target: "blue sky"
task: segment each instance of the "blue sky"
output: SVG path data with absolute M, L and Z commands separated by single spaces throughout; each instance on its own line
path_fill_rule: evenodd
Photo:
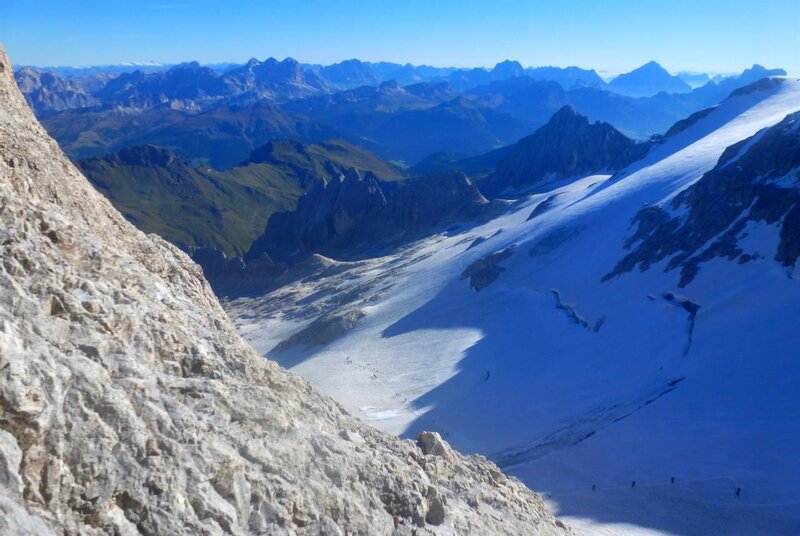
M 800 0 L 554 0 L 540 1 L 506 0 L 477 1 L 467 0 L 333 0 L 0 0 L 0 38 L 15 63 L 41 65 L 88 65 L 150 60 L 166 63 L 195 60 L 207 63 L 290 56 L 304 62 L 330 63 L 350 58 L 459 66 L 491 65 L 506 58 L 517 59 L 525 65 L 577 65 L 611 73 L 626 71 L 654 58 L 672 71 L 689 70 L 720 72 L 737 71 L 756 62 L 800 73 Z

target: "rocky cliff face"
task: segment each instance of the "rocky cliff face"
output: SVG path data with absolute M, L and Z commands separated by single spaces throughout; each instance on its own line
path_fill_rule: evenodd
M 255 241 L 247 256 L 248 260 L 256 257 L 265 252 L 279 259 L 286 260 L 328 248 L 333 241 L 338 241 L 344 236 L 352 234 L 354 228 L 367 219 L 372 219 L 384 209 L 387 203 L 386 198 L 377 178 L 371 172 L 363 175 L 351 168 L 347 173 L 335 177 L 328 181 L 318 180 L 307 194 L 299 200 L 296 210 L 276 213 L 270 218 L 264 235 Z
M 36 122 L 15 85 L 8 60 L 0 50 L 0 404 L 0 534 L 210 534 L 233 533 L 306 534 L 404 534 L 449 531 L 479 534 L 556 534 L 565 532 L 536 495 L 483 459 L 457 455 L 434 434 L 423 435 L 417 443 L 391 437 L 364 426 L 308 384 L 261 357 L 238 336 L 195 265 L 182 252 L 157 237 L 136 231 L 78 172 Z
M 571 106 L 565 106 L 551 117 L 548 123 L 529 136 L 516 143 L 505 159 L 499 162 L 494 173 L 481 184 L 481 190 L 489 196 L 498 195 L 508 190 L 529 189 L 549 178 L 557 179 L 619 169 L 628 163 L 642 156 L 647 148 L 646 144 L 638 144 L 622 134 L 609 124 L 601 122 L 591 123 L 585 116 L 578 114 Z
M 216 75 L 212 69 L 200 66 L 196 61 L 177 65 L 165 71 L 148 73 L 137 71 L 122 74 L 112 79 L 95 94 L 105 103 L 138 108 L 151 107 L 168 104 L 175 108 L 184 108 L 191 109 L 198 108 L 221 96 L 220 85 Z
M 362 174 L 352 167 L 345 173 L 327 182 L 319 181 L 298 203 L 296 210 L 274 214 L 269 220 L 265 233 L 255 242 L 245 258 L 252 259 L 265 253 L 280 261 L 295 261 L 314 253 L 341 258 L 359 257 L 365 250 L 373 252 L 382 246 L 415 237 L 449 223 L 477 216 L 488 202 L 470 179 L 460 172 L 441 173 L 406 181 L 401 185 L 380 181 L 371 173 Z
M 37 113 L 42 115 L 55 112 L 98 105 L 99 101 L 95 98 L 84 88 L 76 83 L 49 72 L 44 72 L 24 66 L 16 72 L 16 79 L 19 86 L 29 104 Z
M 255 166 L 219 172 L 204 166 L 194 166 L 171 151 L 157 146 L 146 145 L 125 148 L 114 154 L 75 161 L 84 175 L 125 217 L 142 231 L 155 233 L 188 253 L 202 247 L 212 247 L 229 255 L 243 254 L 259 234 L 258 230 L 275 210 L 284 210 L 293 206 L 304 190 L 303 179 L 292 173 L 266 166 Z

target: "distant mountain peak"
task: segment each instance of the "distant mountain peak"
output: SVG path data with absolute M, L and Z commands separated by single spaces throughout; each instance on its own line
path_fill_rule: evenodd
M 568 104 L 569 105 L 565 105 L 561 108 L 552 116 L 551 120 L 562 117 L 581 117 L 585 119 L 587 118 L 576 111 L 572 106 Z
M 612 80 L 607 87 L 613 91 L 625 95 L 636 97 L 652 96 L 661 92 L 676 93 L 691 92 L 691 87 L 682 79 L 669 73 L 665 68 L 655 61 L 651 61 L 627 73 L 621 74 Z
M 741 76 L 753 75 L 762 73 L 766 76 L 784 76 L 788 73 L 783 69 L 778 68 L 776 69 L 771 69 L 767 68 L 762 65 L 758 64 L 754 64 L 749 68 L 744 70 Z
M 491 71 L 491 74 L 494 79 L 504 79 L 522 76 L 526 73 L 523 67 L 518 61 L 508 60 L 504 60 L 504 61 L 497 63 Z
M 636 70 L 647 69 L 657 69 L 666 71 L 663 66 L 655 60 L 651 60 L 640 67 Z
M 609 124 L 603 122 L 591 123 L 587 117 L 579 113 L 571 105 L 565 105 L 554 114 L 547 123 L 532 134 L 520 140 L 508 150 L 508 156 L 499 162 L 494 173 L 480 185 L 485 195 L 493 197 L 508 191 L 523 190 L 538 186 L 549 177 L 560 179 L 619 169 L 631 161 L 641 156 L 645 146 L 636 144 Z
M 570 105 L 565 105 L 552 115 L 549 121 L 545 126 L 559 131 L 563 131 L 567 129 L 578 129 L 593 124 L 586 116 L 580 113 Z
M 661 64 L 654 60 L 648 62 L 626 73 L 620 74 L 617 78 L 634 76 L 635 75 L 639 76 L 643 75 L 652 76 L 664 76 L 673 77 Z
M 198 61 L 189 61 L 187 62 L 183 62 L 171 67 L 169 70 L 192 69 L 198 69 L 202 67 Z
M 517 67 L 522 68 L 522 65 L 518 62 L 519 61 L 507 59 L 497 63 L 494 67 L 495 69 L 499 68 L 512 67 Z

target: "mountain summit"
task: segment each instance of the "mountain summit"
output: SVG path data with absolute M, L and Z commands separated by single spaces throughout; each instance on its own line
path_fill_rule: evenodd
M 638 145 L 607 123 L 601 122 L 591 123 L 589 119 L 575 111 L 571 106 L 567 105 L 554 114 L 547 123 L 531 135 L 524 138 L 509 148 L 501 149 L 507 156 L 499 162 L 494 173 L 480 185 L 483 192 L 490 196 L 496 196 L 507 190 L 519 190 L 538 186 L 547 179 L 561 179 L 595 172 L 619 169 L 646 150 L 644 145 Z
M 608 85 L 608 89 L 621 94 L 636 97 L 647 97 L 655 95 L 661 92 L 676 93 L 691 92 L 691 87 L 678 76 L 673 76 L 654 60 L 644 65 L 630 72 L 617 76 Z

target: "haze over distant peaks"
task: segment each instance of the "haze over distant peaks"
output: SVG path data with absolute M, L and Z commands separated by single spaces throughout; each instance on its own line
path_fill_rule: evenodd
M 671 74 L 654 60 L 630 72 L 619 75 L 608 84 L 609 89 L 621 94 L 636 97 L 652 96 L 661 92 L 674 93 L 690 92 L 692 87 L 679 77 Z

